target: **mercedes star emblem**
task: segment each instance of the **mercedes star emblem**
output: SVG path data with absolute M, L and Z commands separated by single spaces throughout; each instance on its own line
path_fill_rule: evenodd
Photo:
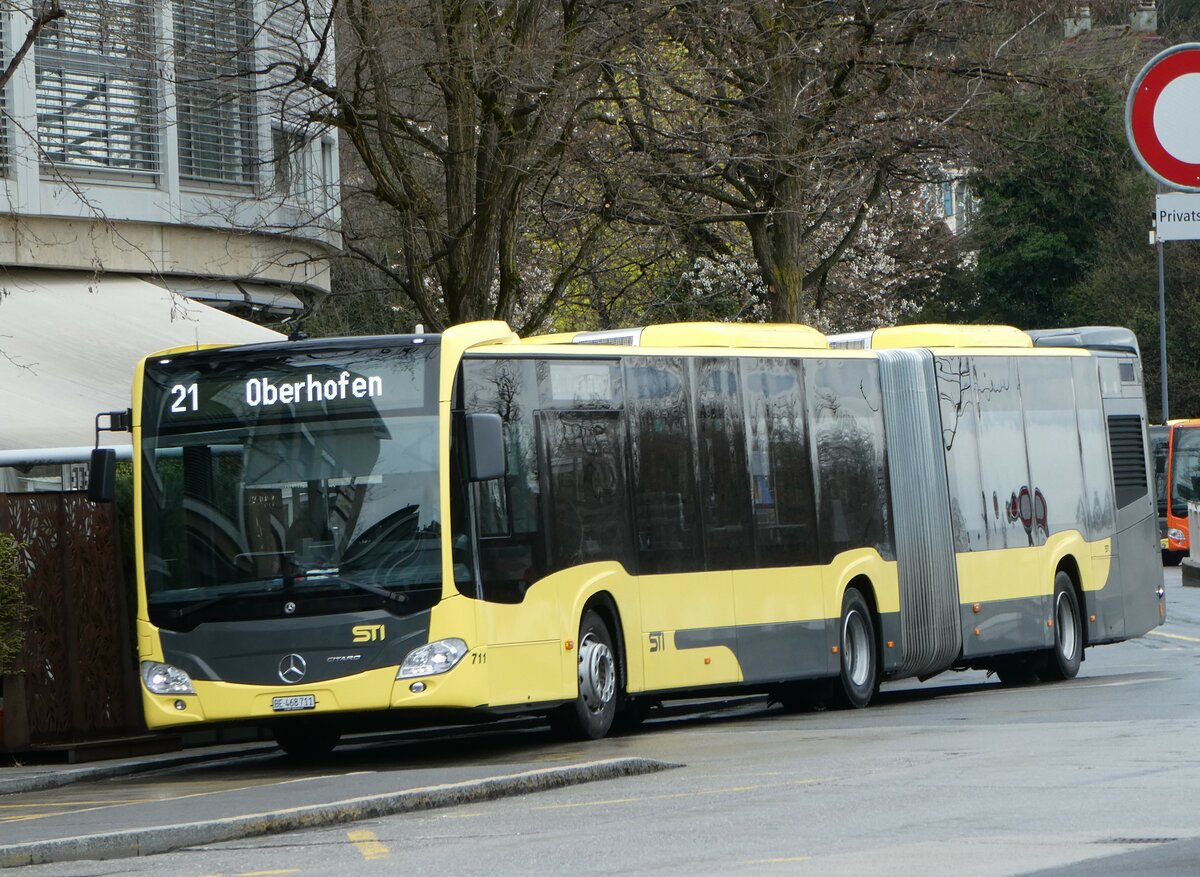
M 306 671 L 306 660 L 298 654 L 288 654 L 279 663 L 278 674 L 282 681 L 288 684 L 296 684 L 304 678 Z

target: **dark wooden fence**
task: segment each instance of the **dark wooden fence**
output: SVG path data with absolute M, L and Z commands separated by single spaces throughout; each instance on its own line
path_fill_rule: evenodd
M 3 677 L 2 750 L 12 752 L 66 748 L 126 739 L 146 733 L 141 717 L 134 642 L 130 624 L 132 616 L 119 557 L 116 504 L 91 504 L 82 492 L 0 494 L 0 531 L 12 534 L 22 546 L 22 563 L 27 576 L 26 592 L 33 610 L 22 658 L 22 671 Z

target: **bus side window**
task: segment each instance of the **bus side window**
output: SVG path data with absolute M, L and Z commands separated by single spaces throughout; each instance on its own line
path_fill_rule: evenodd
M 543 499 L 551 569 L 558 570 L 577 564 L 596 561 L 615 561 L 629 568 L 632 540 L 629 522 L 624 427 L 619 411 L 560 411 L 544 410 L 539 413 L 539 429 L 542 442 Z
M 943 445 L 946 462 L 954 543 L 956 551 L 973 551 L 987 549 L 987 525 L 990 504 L 983 491 L 979 445 L 978 406 L 970 359 L 962 356 L 937 356 L 934 360 L 938 391 Z
M 817 563 L 817 524 L 812 472 L 806 426 L 802 370 L 799 362 L 781 359 L 745 360 L 740 362 L 740 373 L 746 416 L 747 448 L 756 555 L 749 560 L 761 568 Z
M 1076 419 L 1076 403 L 1071 363 L 1067 358 L 1031 357 L 1021 359 L 1018 363 L 1031 490 L 1042 496 L 1041 515 L 1036 502 L 1034 512 L 1034 542 L 1040 545 L 1049 535 L 1068 530 L 1085 529 L 1081 512 L 1086 506 L 1086 494 L 1079 450 L 1079 429 Z
M 695 459 L 688 393 L 688 368 L 683 360 L 672 358 L 631 357 L 625 360 L 625 381 L 631 452 L 638 561 L 641 574 L 691 572 L 704 570 L 704 558 L 700 548 L 695 495 Z
M 510 532 L 507 484 L 501 479 L 493 479 L 488 481 L 474 483 L 475 501 L 478 517 L 479 534 L 481 538 L 509 536 Z
M 745 430 L 736 361 L 720 359 L 700 360 L 695 365 L 696 405 L 702 516 L 708 569 L 712 570 L 750 568 L 755 565 L 750 521 L 751 507 L 749 480 L 746 465 Z
M 812 439 L 816 446 L 820 531 L 823 562 L 827 562 L 840 552 L 861 547 L 875 547 L 885 559 L 894 557 L 889 492 L 886 476 L 885 444 L 877 363 L 871 360 L 816 359 L 805 361 L 805 393 Z

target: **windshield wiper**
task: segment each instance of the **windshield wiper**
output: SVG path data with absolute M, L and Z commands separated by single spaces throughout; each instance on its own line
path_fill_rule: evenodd
M 281 583 L 279 579 L 261 581 L 259 584 L 274 586 L 263 590 L 247 591 L 242 589 L 221 594 L 176 608 L 161 604 L 161 610 L 169 621 L 178 626 L 168 628 L 171 629 L 186 630 L 191 628 L 178 624 L 186 619 L 219 605 L 238 600 L 255 597 L 262 597 L 273 593 L 277 593 Z
M 346 585 L 379 597 L 387 603 L 394 603 L 400 606 L 408 602 L 408 595 L 377 585 L 350 578 L 340 573 L 339 568 L 323 568 L 308 571 L 296 579 L 308 582 L 326 580 Z

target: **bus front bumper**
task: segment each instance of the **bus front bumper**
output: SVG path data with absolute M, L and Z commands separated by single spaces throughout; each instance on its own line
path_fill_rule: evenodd
M 264 686 L 208 681 L 194 681 L 195 695 L 156 695 L 142 686 L 142 699 L 147 726 L 153 730 L 216 722 L 261 721 L 306 716 L 416 708 L 462 709 L 486 706 L 488 689 L 484 666 L 472 664 L 469 656 L 446 673 L 429 676 L 397 679 L 397 666 L 376 669 L 311 685 Z

